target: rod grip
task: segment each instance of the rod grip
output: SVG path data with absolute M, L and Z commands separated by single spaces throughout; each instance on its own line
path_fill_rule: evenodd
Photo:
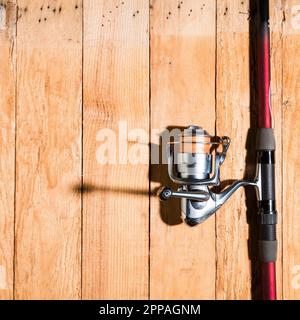
M 275 262 L 276 262 L 277 258 L 277 240 L 269 241 L 263 240 L 259 240 L 259 251 L 260 261 L 264 263 Z
M 275 141 L 274 130 L 271 128 L 259 128 L 257 132 L 257 151 L 275 151 L 276 149 L 276 145 Z
M 277 216 L 275 196 L 275 152 L 276 146 L 273 128 L 260 128 L 257 132 L 257 154 L 261 177 L 261 191 L 260 189 L 261 198 L 259 202 L 259 254 L 261 262 L 266 263 L 275 262 L 277 258 L 277 245 L 276 232 Z

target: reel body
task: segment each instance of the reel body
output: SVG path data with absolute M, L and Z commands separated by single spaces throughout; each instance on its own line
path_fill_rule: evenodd
M 239 187 L 251 185 L 259 189 L 259 173 L 254 180 L 237 180 L 223 191 L 219 193 L 213 192 L 212 188 L 220 185 L 220 167 L 223 163 L 226 157 L 226 153 L 230 144 L 230 139 L 227 137 L 215 137 L 210 135 L 200 127 L 196 126 L 190 126 L 174 138 L 174 142 L 170 143 L 168 147 L 168 172 L 171 180 L 181 186 L 175 191 L 163 186 L 159 191 L 159 196 L 162 201 L 167 201 L 170 197 L 177 198 L 181 198 L 181 210 L 186 222 L 190 225 L 200 224 L 217 211 Z

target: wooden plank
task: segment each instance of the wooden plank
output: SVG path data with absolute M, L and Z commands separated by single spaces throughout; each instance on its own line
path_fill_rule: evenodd
M 255 150 L 255 132 L 256 125 L 255 74 L 253 70 L 249 73 L 249 63 L 255 52 L 255 37 L 251 41 L 251 47 L 249 47 L 249 17 L 248 13 L 251 1 L 231 1 L 226 0 L 218 2 L 217 29 L 217 131 L 218 135 L 229 135 L 232 139 L 232 143 L 228 153 L 227 159 L 222 169 L 222 179 L 243 178 L 244 174 L 254 176 Z M 256 216 L 255 193 L 248 190 L 245 197 L 245 192 L 241 188 L 217 214 L 217 272 L 216 287 L 218 299 L 250 299 L 259 297 L 259 278 L 257 274 L 257 221 Z M 281 145 L 281 28 L 281 10 L 280 1 L 271 1 L 272 57 L 272 92 L 273 122 L 278 146 Z M 279 147 L 276 153 L 276 187 L 278 198 L 277 205 L 281 214 L 281 151 Z M 277 268 L 279 298 L 281 294 L 281 219 L 279 219 L 278 229 L 279 249 Z M 253 27 L 250 27 L 250 33 L 254 32 Z M 250 67 L 254 67 L 252 61 Z M 243 173 L 247 165 L 246 173 Z M 249 127 L 253 128 L 248 131 Z
M 89 0 L 84 2 L 84 189 L 83 208 L 84 212 L 83 229 L 83 298 L 92 299 L 139 299 L 148 297 L 149 211 L 149 183 L 148 179 L 149 161 L 148 133 L 149 129 L 149 40 L 148 27 L 149 3 L 145 0 L 130 0 L 113 4 L 107 0 L 95 1 Z M 103 145 L 101 138 L 109 133 L 113 134 L 108 146 L 111 152 L 116 146 L 117 159 L 110 158 L 106 164 L 101 160 Z M 139 143 L 127 144 L 128 150 L 123 149 L 129 138 L 130 130 L 140 128 Z M 135 158 L 131 156 L 134 148 L 140 148 L 143 159 L 138 159 L 138 164 L 133 163 Z M 127 126 L 128 133 L 118 125 L 122 121 L 121 127 Z
M 0 113 L 0 173 L 1 178 L 0 181 L 0 299 L 13 299 L 13 263 L 14 241 L 14 200 L 15 144 L 15 73 L 16 69 L 15 56 L 15 22 L 16 6 L 14 1 L 4 1 L 0 9 L 0 41 L 1 45 L 0 58 L 0 63 L 1 67 L 0 72 L 0 106 L 1 104 Z
M 82 25 L 82 5 L 80 0 L 62 0 L 58 5 L 55 0 L 50 2 L 27 0 L 18 0 L 19 10 L 17 44 L 17 133 L 16 210 L 15 296 L 18 299 L 79 299 L 81 294 L 81 201 L 79 196 L 73 192 L 72 185 L 81 181 L 81 129 L 82 111 L 81 100 Z
M 274 129 L 277 148 L 276 149 L 276 165 L 275 169 L 276 185 L 276 203 L 278 214 L 277 234 L 278 244 L 278 251 L 276 267 L 277 283 L 277 299 L 283 299 L 283 264 L 282 247 L 283 239 L 282 230 L 283 215 L 284 213 L 282 205 L 282 193 L 283 195 L 282 182 L 283 179 L 282 174 L 283 161 L 282 152 L 282 121 L 283 117 L 282 106 L 283 81 L 282 76 L 283 57 L 282 42 L 283 29 L 282 26 L 283 13 L 282 0 L 270 0 L 270 19 L 271 41 L 271 92 L 272 114 L 272 120 Z
M 283 271 L 284 299 L 300 299 L 300 235 L 299 231 L 300 227 L 299 212 L 298 204 L 300 195 L 300 182 L 299 171 L 300 167 L 299 152 L 297 147 L 296 138 L 300 133 L 299 123 L 300 119 L 300 62 L 299 58 L 300 50 L 300 14 L 299 1 L 292 0 L 290 1 L 285 1 L 284 13 L 283 64 L 283 123 L 282 127 L 283 147 L 283 225 Z
M 186 1 L 181 2 L 168 0 L 166 1 L 152 1 L 151 18 L 151 129 L 153 133 L 151 138 L 153 146 L 159 144 L 159 133 L 170 127 L 186 126 L 196 124 L 205 127 L 209 132 L 214 133 L 215 113 L 215 20 L 216 13 L 215 1 Z M 215 217 L 211 218 L 201 225 L 193 228 L 186 225 L 180 218 L 180 201 L 161 203 L 154 196 L 151 200 L 150 273 L 150 298 L 155 299 L 211 299 L 215 297 Z M 169 185 L 170 181 L 167 176 L 167 168 L 163 165 L 152 167 L 151 173 L 152 185 L 152 191 L 160 185 Z
M 231 136 L 232 142 L 227 154 L 227 158 L 221 170 L 222 180 L 239 179 L 243 178 L 247 150 L 245 148 L 250 121 L 249 58 L 249 23 L 248 19 L 249 1 L 233 1 L 223 0 L 218 2 L 217 18 L 217 134 Z M 244 191 L 240 188 L 219 212 L 216 217 L 217 239 L 217 264 L 216 295 L 217 299 L 248 299 L 251 295 L 251 275 L 247 241 L 249 233 L 248 229 Z

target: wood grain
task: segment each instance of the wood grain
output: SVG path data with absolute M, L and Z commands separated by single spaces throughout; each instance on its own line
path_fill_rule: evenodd
M 73 191 L 72 185 L 81 181 L 81 108 L 82 15 L 81 1 L 62 0 L 59 5 L 54 0 L 49 2 L 28 0 L 19 0 L 17 42 L 17 146 L 16 209 L 15 298 L 20 299 L 78 299 L 81 295 L 81 198 Z
M 215 22 L 216 10 L 214 1 L 187 1 L 181 2 L 170 0 L 166 1 L 152 1 L 151 8 L 151 109 L 152 151 L 156 148 L 160 141 L 158 134 L 170 127 L 180 127 L 195 124 L 205 127 L 209 132 L 214 133 L 215 109 Z M 166 203 L 160 203 L 154 196 L 151 200 L 150 271 L 150 298 L 155 299 L 211 299 L 215 297 L 215 220 L 213 216 L 202 225 L 192 228 L 183 223 L 180 217 L 180 201 L 170 201 Z M 151 173 L 152 185 L 152 191 L 161 184 L 169 185 L 166 166 L 152 166 Z
M 16 40 L 15 35 L 15 21 L 16 7 L 15 2 L 5 1 L 2 4 L 2 9 L 0 35 L 1 50 L 0 57 L 0 107 L 0 168 L 0 266 L 0 299 L 12 299 L 13 295 L 13 265 L 14 243 L 14 203 L 15 147 L 15 77 L 16 67 L 15 44 Z
M 83 228 L 83 298 L 92 299 L 144 299 L 148 297 L 149 185 L 148 179 L 149 149 L 149 38 L 148 27 L 149 3 L 145 0 L 133 0 L 121 2 L 99 1 L 84 1 L 84 149 L 84 190 L 83 207 L 84 213 Z M 108 147 L 111 152 L 116 147 L 116 158 L 112 157 L 106 164 L 101 161 L 103 144 L 106 140 L 101 141 L 101 136 L 110 132 L 114 135 Z M 130 130 L 139 129 L 138 140 L 134 136 L 132 141 L 124 148 L 130 138 Z M 131 155 L 135 148 L 140 149 L 143 160 Z M 127 126 L 127 132 L 119 126 L 121 120 L 121 127 Z
M 300 171 L 299 151 L 297 145 L 297 138 L 300 133 L 299 120 L 300 122 L 300 62 L 299 58 L 300 50 L 300 25 L 299 2 L 293 0 L 289 1 L 284 1 L 284 18 L 283 59 L 283 128 L 282 132 L 283 142 L 283 220 L 283 269 L 284 299 L 300 299 L 300 231 L 299 208 L 300 186 L 299 169 Z
M 240 189 L 217 214 L 199 226 L 192 228 L 183 223 L 179 213 L 180 202 L 159 203 L 155 193 L 159 185 L 170 185 L 166 165 L 149 164 L 149 145 L 150 138 L 152 155 L 159 150 L 160 135 L 165 129 L 193 124 L 202 126 L 212 134 L 231 136 L 232 143 L 221 171 L 223 180 L 242 177 L 253 173 L 255 129 L 248 132 L 249 127 L 256 127 L 256 108 L 251 47 L 249 43 L 249 6 L 252 1 L 223 0 L 213 1 L 138 0 L 112 1 L 77 0 L 45 1 L 24 0 L 12 1 L 4 0 L 5 15 L 0 14 L 0 177 L 0 299 L 145 299 L 255 299 L 259 292 L 256 265 L 256 230 L 247 223 L 255 223 L 255 197 Z M 300 185 L 298 175 L 300 165 L 296 138 L 299 134 L 300 69 L 299 54 L 300 47 L 299 4 L 296 0 L 270 0 L 270 8 L 273 123 L 277 140 L 276 161 L 276 187 L 279 243 L 277 269 L 278 299 L 300 299 L 300 261 L 298 205 Z M 103 147 L 108 140 L 108 153 L 116 157 L 111 164 L 100 164 Z M 109 140 L 102 139 L 110 133 L 117 133 Z M 249 255 L 255 259 L 252 267 Z

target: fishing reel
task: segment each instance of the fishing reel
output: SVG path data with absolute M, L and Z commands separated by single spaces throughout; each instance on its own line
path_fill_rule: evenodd
M 208 132 L 197 126 L 190 126 L 174 137 L 174 141 L 169 143 L 167 150 L 168 158 L 168 173 L 172 181 L 180 185 L 178 190 L 174 191 L 167 187 L 160 188 L 158 195 L 162 201 L 166 201 L 171 198 L 180 198 L 182 211 L 185 221 L 190 225 L 196 225 L 201 223 L 218 210 L 230 197 L 239 187 L 252 185 L 258 188 L 259 180 L 257 177 L 254 181 L 242 180 L 238 180 L 233 183 L 223 191 L 219 193 L 214 193 L 213 188 L 220 185 L 220 167 L 225 160 L 227 151 L 230 144 L 230 137 L 209 136 Z

